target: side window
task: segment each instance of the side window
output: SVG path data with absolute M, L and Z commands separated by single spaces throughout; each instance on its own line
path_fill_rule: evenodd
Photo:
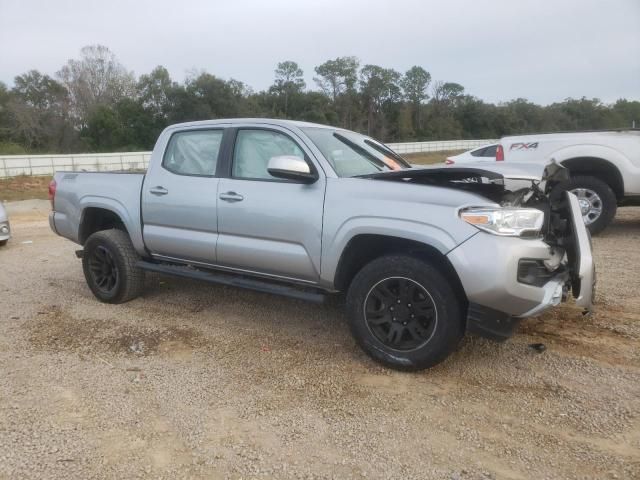
M 492 145 L 494 146 L 487 147 L 484 152 L 483 155 L 485 157 L 495 157 L 496 155 L 497 145 Z
M 262 130 L 240 129 L 237 134 L 233 157 L 232 176 L 236 178 L 255 179 L 275 179 L 267 170 L 268 162 L 272 157 L 286 155 L 304 158 L 304 154 L 300 147 L 288 136 L 274 131 Z
M 190 131 L 177 132 L 172 135 L 164 155 L 162 166 L 172 173 L 182 175 L 211 176 L 215 175 L 218 158 L 223 134 L 223 130 L 192 130 Z
M 484 156 L 484 153 L 486 149 L 486 147 L 482 147 L 484 148 L 481 148 L 471 151 L 470 154 L 475 157 L 480 157 Z

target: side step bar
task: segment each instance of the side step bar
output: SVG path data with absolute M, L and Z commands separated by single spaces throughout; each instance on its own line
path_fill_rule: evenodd
M 193 269 L 187 267 L 158 264 L 140 260 L 135 265 L 144 270 L 174 276 L 187 278 L 219 284 L 279 295 L 315 303 L 323 303 L 326 297 L 323 293 L 303 290 L 288 286 L 259 279 L 240 277 L 231 274 Z

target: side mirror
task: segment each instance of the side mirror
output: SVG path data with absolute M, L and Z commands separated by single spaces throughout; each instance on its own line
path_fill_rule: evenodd
M 284 155 L 282 156 L 276 156 L 271 158 L 268 163 L 267 170 L 273 177 L 297 181 L 303 183 L 313 183 L 317 180 L 317 176 L 311 169 L 307 162 L 303 159 L 295 156 Z

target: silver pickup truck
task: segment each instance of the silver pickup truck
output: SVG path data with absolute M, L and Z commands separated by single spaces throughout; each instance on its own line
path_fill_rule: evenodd
M 330 294 L 345 293 L 351 331 L 359 345 L 374 359 L 396 369 L 414 370 L 434 366 L 449 355 L 467 331 L 502 341 L 510 336 L 521 318 L 538 314 L 566 299 L 571 291 L 578 306 L 591 310 L 595 274 L 590 242 L 576 197 L 570 193 L 551 203 L 546 193 L 566 176 L 564 168 L 551 164 L 542 179 L 515 174 L 526 186 L 510 190 L 506 188 L 504 174 L 472 168 L 415 168 L 377 140 L 343 129 L 286 120 L 240 119 L 197 122 L 170 126 L 159 136 L 146 174 L 57 172 L 49 188 L 53 207 L 49 221 L 54 232 L 85 247 L 78 251 L 89 288 L 100 301 L 114 303 L 128 302 L 142 293 L 145 270 L 317 301 Z

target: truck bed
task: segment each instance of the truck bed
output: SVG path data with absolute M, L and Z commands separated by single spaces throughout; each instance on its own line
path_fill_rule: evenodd
M 144 245 L 142 237 L 141 222 L 140 196 L 145 174 L 128 172 L 58 172 L 53 176 L 56 183 L 55 211 L 50 218 L 51 226 L 58 234 L 75 242 L 82 244 L 81 232 L 77 229 L 82 223 L 81 213 L 87 208 L 100 208 L 110 210 L 121 218 L 130 236 L 135 248 L 140 251 L 144 251 Z

